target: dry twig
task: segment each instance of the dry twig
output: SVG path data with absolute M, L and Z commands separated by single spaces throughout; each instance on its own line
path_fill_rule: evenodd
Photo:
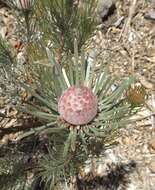
M 129 15 L 127 20 L 123 28 L 119 37 L 119 41 L 123 35 L 123 38 L 127 35 L 130 28 L 131 23 L 133 16 L 135 12 L 135 11 L 137 0 L 134 0 L 130 2 L 132 2 L 132 3 L 129 10 Z

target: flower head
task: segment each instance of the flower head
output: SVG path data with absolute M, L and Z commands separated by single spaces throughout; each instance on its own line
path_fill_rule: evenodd
M 60 98 L 58 104 L 58 110 L 60 114 L 61 117 L 68 122 L 74 125 L 81 125 L 89 123 L 96 115 L 97 113 L 97 100 L 95 96 L 89 88 L 84 86 L 79 87 L 73 86 L 72 86 L 65 91 Z

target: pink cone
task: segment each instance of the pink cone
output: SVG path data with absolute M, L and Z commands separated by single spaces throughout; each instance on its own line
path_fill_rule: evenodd
M 63 93 L 58 102 L 58 111 L 62 119 L 63 119 L 69 123 L 75 125 L 81 125 L 89 123 L 95 117 L 97 113 L 97 100 L 95 96 L 89 88 L 84 86 L 78 87 L 73 86 L 69 88 Z

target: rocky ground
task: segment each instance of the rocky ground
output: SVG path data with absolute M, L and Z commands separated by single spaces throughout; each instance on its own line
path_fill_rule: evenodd
M 88 185 L 88 189 L 93 189 L 94 180 L 98 181 L 101 185 L 97 189 L 102 189 L 113 190 L 155 190 L 155 105 L 155 40 L 154 36 L 155 28 L 155 1 L 153 0 L 148 1 L 140 0 L 135 0 L 131 1 L 127 0 L 121 1 L 104 1 L 103 7 L 100 12 L 101 16 L 99 21 L 101 30 L 96 35 L 93 40 L 97 51 L 105 64 L 109 64 L 111 72 L 115 75 L 124 77 L 130 74 L 136 74 L 141 84 L 145 87 L 148 97 L 146 104 L 140 112 L 131 119 L 135 122 L 126 128 L 120 130 L 120 134 L 116 141 L 118 144 L 110 148 L 101 156 L 100 160 L 93 160 L 86 169 L 89 174 L 90 168 L 93 168 L 93 176 L 88 179 L 88 175 L 84 174 L 83 175 L 82 183 Z M 15 21 L 10 9 L 5 6 L 0 4 L 0 34 L 3 38 L 7 39 L 12 46 L 16 49 L 19 59 L 23 64 L 23 53 L 18 45 L 19 43 L 14 32 Z M 0 110 L 2 113 L 7 112 L 8 116 L 12 115 L 16 115 L 16 110 L 14 110 L 11 104 L 7 102 L 7 97 L 0 97 Z M 18 119 L 0 118 L 1 127 L 19 126 Z M 5 135 L 1 140 L 1 144 L 3 144 L 15 139 L 19 134 L 13 135 Z M 94 177 L 96 175 L 101 177 L 101 181 Z M 110 183 L 105 182 L 102 177 L 106 175 L 106 180 Z M 109 180 L 113 177 L 113 181 Z

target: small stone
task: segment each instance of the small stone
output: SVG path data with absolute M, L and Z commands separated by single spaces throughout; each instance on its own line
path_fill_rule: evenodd
M 149 169 L 150 169 L 152 173 L 155 173 L 155 160 L 151 161 L 149 165 Z
M 150 20 L 154 20 L 155 22 L 155 10 L 150 10 L 149 12 L 145 14 L 144 18 Z
M 147 1 L 153 4 L 155 4 L 155 0 L 149 0 Z
M 108 16 L 112 15 L 116 7 L 115 6 L 114 0 L 99 0 L 97 10 L 98 14 L 98 18 L 97 19 L 99 23 L 101 23 L 107 19 L 108 17 Z
M 149 145 L 154 151 L 155 149 L 155 138 L 153 139 L 151 139 L 149 143 Z

